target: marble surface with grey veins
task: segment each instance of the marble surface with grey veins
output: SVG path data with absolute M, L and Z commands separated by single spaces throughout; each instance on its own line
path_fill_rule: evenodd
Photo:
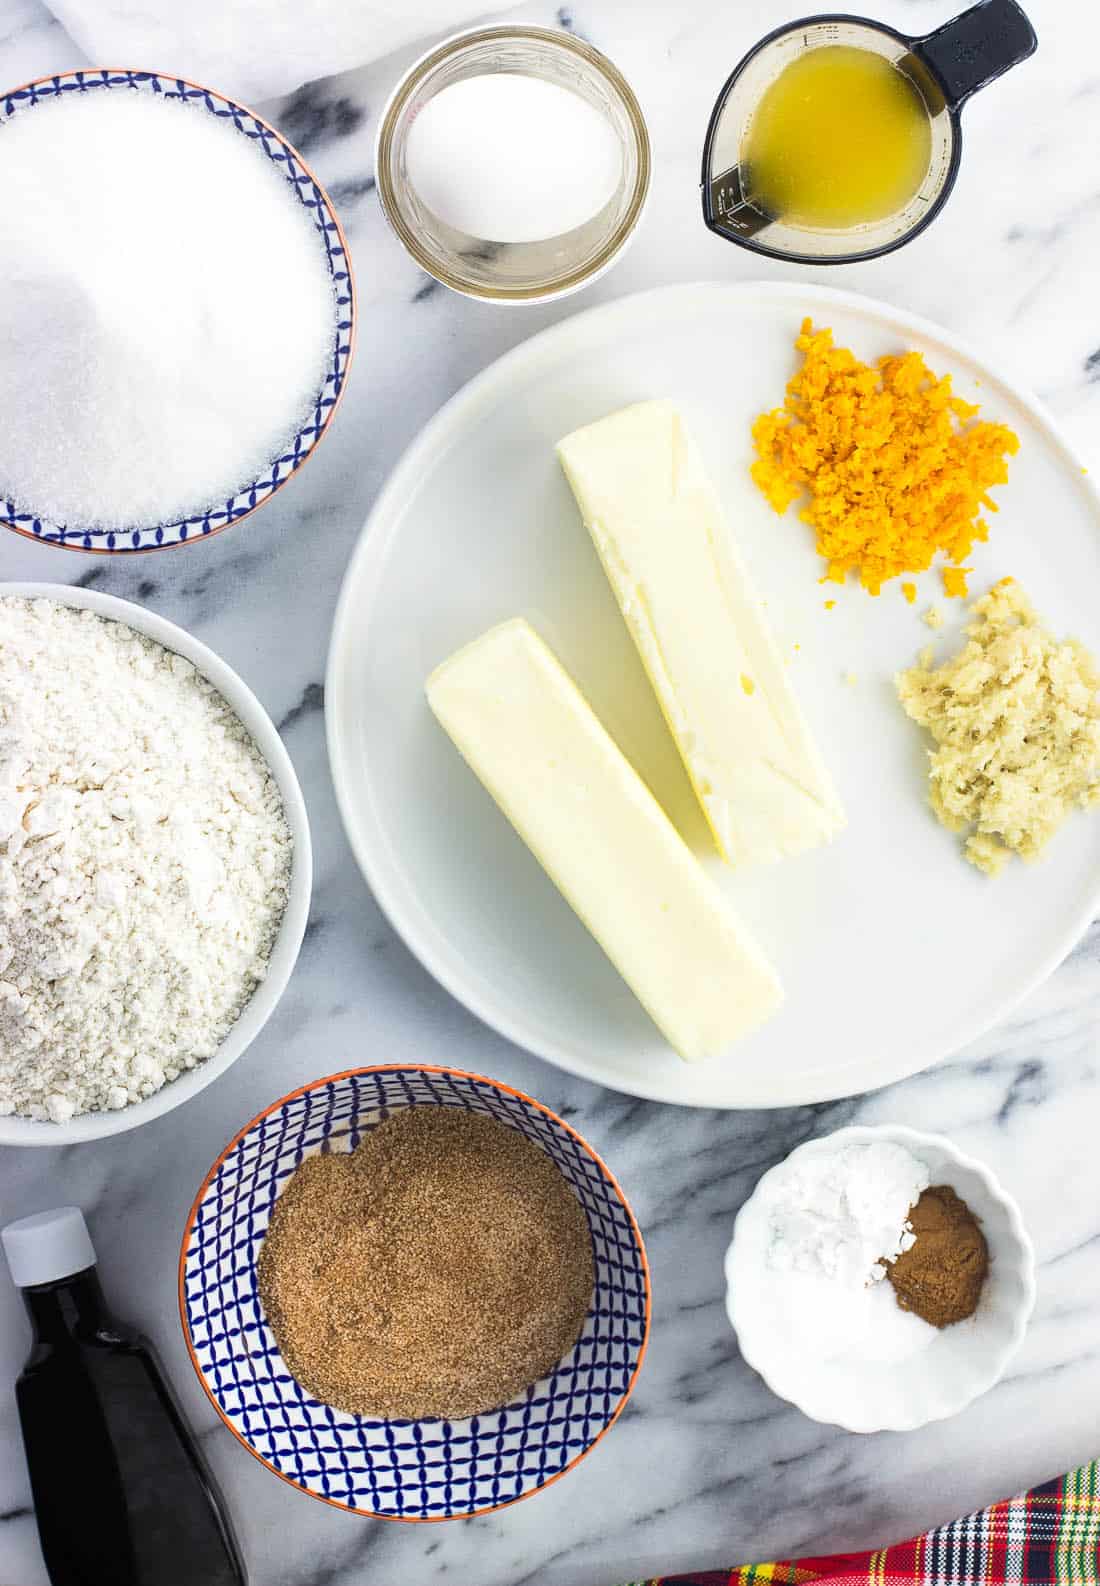
M 359 876 L 341 830 L 325 760 L 322 689 L 328 633 L 343 568 L 372 501 L 401 451 L 442 401 L 503 350 L 576 308 L 657 283 L 704 278 L 799 278 L 858 289 L 944 323 L 1039 393 L 1087 464 L 1100 465 L 1100 166 L 1100 11 L 1072 0 L 1027 0 L 1042 42 L 1036 58 L 976 99 L 966 112 L 966 150 L 957 189 L 940 221 L 904 251 L 839 273 L 762 264 L 706 233 L 697 214 L 697 164 L 709 106 L 734 61 L 760 34 L 797 13 L 796 1 L 585 0 L 575 8 L 527 3 L 518 16 L 573 28 L 607 51 L 633 80 L 650 120 L 656 154 L 652 205 L 632 251 L 580 300 L 508 312 L 459 300 L 416 271 L 386 230 L 373 193 L 372 140 L 378 108 L 407 54 L 315 84 L 263 109 L 315 165 L 347 224 L 360 292 L 359 352 L 345 406 L 317 458 L 255 519 L 197 549 L 112 562 L 0 538 L 0 577 L 76 581 L 143 602 L 197 634 L 241 672 L 279 723 L 311 808 L 317 871 L 311 923 L 299 966 L 276 1015 L 240 1063 L 187 1106 L 133 1134 L 67 1149 L 2 1151 L 0 1213 L 4 1220 L 62 1201 L 85 1207 L 115 1307 L 155 1338 L 232 1505 L 254 1586 L 599 1586 L 752 1558 L 886 1543 L 1100 1453 L 1100 1150 L 1100 925 L 1008 1022 L 930 1072 L 865 1098 L 776 1112 L 718 1113 L 644 1104 L 563 1075 L 490 1033 L 437 986 L 395 938 Z M 212 1158 L 243 1120 L 292 1086 L 343 1065 L 409 1057 L 479 1069 L 525 1088 L 565 1115 L 614 1163 L 647 1236 L 656 1297 L 651 1351 L 627 1414 L 578 1471 L 530 1501 L 487 1518 L 421 1528 L 375 1522 L 334 1511 L 272 1479 L 214 1419 L 188 1364 L 175 1309 L 176 1256 L 184 1213 Z M 1023 1350 L 996 1390 L 954 1420 L 912 1434 L 859 1437 L 815 1424 L 773 1397 L 740 1359 L 723 1311 L 721 1262 L 735 1212 L 762 1172 L 801 1140 L 851 1121 L 891 1120 L 944 1131 L 990 1164 L 1019 1199 L 1039 1252 L 1039 1304 Z M 0 1277 L 0 1586 L 44 1586 L 10 1391 L 27 1339 L 17 1295 Z M 0 88 L 86 62 L 37 0 L 0 0 Z M 910 32 L 925 31 L 951 14 L 950 0 L 876 0 L 875 13 Z

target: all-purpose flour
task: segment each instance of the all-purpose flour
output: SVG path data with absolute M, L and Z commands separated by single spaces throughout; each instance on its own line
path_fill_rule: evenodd
M 121 624 L 43 599 L 0 598 L 0 1112 L 63 1121 L 86 1111 L 119 1107 L 148 1095 L 213 1054 L 263 977 L 288 894 L 291 840 L 277 786 L 253 741 L 222 696 L 186 660 Z

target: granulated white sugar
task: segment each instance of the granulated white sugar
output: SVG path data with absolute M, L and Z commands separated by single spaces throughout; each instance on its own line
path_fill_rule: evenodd
M 255 481 L 289 444 L 313 408 L 335 347 L 336 303 L 323 242 L 309 212 L 258 143 L 201 105 L 115 87 L 43 100 L 0 123 L 0 437 L 0 497 L 55 524 L 116 529 L 151 526 L 203 512 Z

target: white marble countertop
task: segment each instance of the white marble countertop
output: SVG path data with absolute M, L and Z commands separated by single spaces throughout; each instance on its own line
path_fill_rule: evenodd
M 1041 43 L 1037 57 L 977 98 L 966 112 L 966 152 L 956 192 L 931 230 L 897 255 L 834 272 L 767 265 L 707 234 L 697 213 L 697 163 L 710 102 L 745 47 L 798 9 L 794 1 L 582 0 L 574 7 L 526 4 L 519 15 L 574 27 L 607 51 L 633 80 L 649 116 L 657 156 L 653 200 L 641 234 L 625 261 L 585 296 L 559 306 L 504 312 L 458 300 L 420 275 L 386 231 L 372 192 L 372 123 L 400 61 L 346 73 L 266 108 L 327 182 L 348 226 L 359 286 L 360 345 L 346 402 L 320 455 L 258 518 L 197 549 L 113 562 L 0 538 L 0 577 L 80 581 L 145 603 L 199 635 L 243 674 L 280 724 L 311 809 L 317 869 L 311 928 L 290 989 L 261 1038 L 228 1074 L 184 1108 L 130 1135 L 68 1149 L 2 1152 L 0 1194 L 2 1220 L 66 1200 L 86 1208 L 114 1307 L 154 1337 L 232 1505 L 254 1586 L 430 1586 L 595 1586 L 757 1558 L 885 1543 L 1095 1456 L 1100 1373 L 1095 1307 L 1100 1288 L 1100 929 L 1008 1023 L 934 1071 L 866 1098 L 781 1112 L 720 1114 L 639 1103 L 562 1075 L 489 1032 L 441 991 L 394 937 L 361 880 L 341 831 L 326 764 L 321 693 L 328 634 L 342 570 L 374 495 L 403 448 L 445 398 L 504 349 L 573 309 L 660 282 L 698 278 L 814 278 L 871 293 L 956 328 L 1046 401 L 1087 463 L 1100 467 L 1100 320 L 1094 291 L 1100 244 L 1100 179 L 1094 158 L 1100 99 L 1100 14 L 1071 0 L 1028 0 Z M 457 1063 L 520 1085 L 570 1117 L 622 1176 L 648 1240 L 656 1295 L 651 1351 L 626 1416 L 577 1472 L 527 1503 L 482 1519 L 422 1529 L 337 1513 L 273 1480 L 217 1423 L 189 1367 L 176 1315 L 175 1272 L 183 1216 L 210 1161 L 242 1121 L 297 1083 L 346 1065 L 403 1057 Z M 772 1396 L 740 1360 L 722 1308 L 721 1260 L 735 1212 L 763 1170 L 803 1139 L 853 1120 L 902 1122 L 944 1131 L 992 1165 L 1019 1199 L 1039 1250 L 1039 1303 L 1027 1341 L 1004 1382 L 957 1419 L 915 1434 L 860 1438 L 814 1424 Z M 11 1395 L 0 1391 L 0 1584 L 44 1586 Z M 36 0 L 0 0 L 0 88 L 84 62 Z M 28 1341 L 16 1293 L 0 1280 L 0 1380 L 12 1382 Z M 876 0 L 873 12 L 913 33 L 949 17 L 951 0 Z

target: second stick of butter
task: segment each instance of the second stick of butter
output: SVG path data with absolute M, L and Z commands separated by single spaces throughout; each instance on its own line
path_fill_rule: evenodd
M 828 841 L 846 824 L 838 794 L 812 739 L 711 484 L 683 420 L 670 402 L 654 401 L 628 407 L 569 435 L 558 444 L 558 455 L 722 855 L 733 864 L 776 860 Z

